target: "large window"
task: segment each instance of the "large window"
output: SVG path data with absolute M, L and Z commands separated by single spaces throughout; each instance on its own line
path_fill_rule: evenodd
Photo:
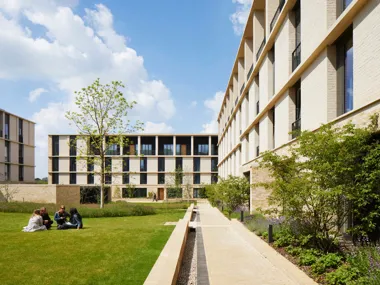
M 147 184 L 147 173 L 140 173 L 140 184 Z
M 164 151 L 164 153 L 162 154 L 167 155 L 173 155 L 173 144 L 165 144 L 163 145 Z
M 129 180 L 130 182 L 129 178 L 129 174 L 127 173 L 123 173 L 122 180 L 123 180 L 123 184 L 129 184 L 130 183 Z
M 9 114 L 5 114 L 5 130 L 4 128 L 5 139 L 9 139 L 9 135 L 10 125 L 9 127 L 10 121 Z
M 20 164 L 24 164 L 24 146 L 23 144 L 19 144 L 19 162 Z
M 218 171 L 218 158 L 211 158 L 211 171 L 215 172 Z
M 70 157 L 70 172 L 75 172 L 76 170 L 76 157 Z
M 24 181 L 24 166 L 20 165 L 19 168 L 19 181 Z
M 94 184 L 94 175 L 95 174 L 91 173 L 87 175 L 87 184 Z
M 211 182 L 212 184 L 216 184 L 218 181 L 218 175 L 216 174 L 211 174 Z
M 209 145 L 207 144 L 199 144 L 198 146 L 198 150 L 197 154 L 200 155 L 208 155 L 209 153 Z
M 70 136 L 70 156 L 76 156 L 77 154 L 77 143 L 76 136 Z
M 183 159 L 180 157 L 179 159 L 177 156 L 176 161 L 176 166 L 175 164 L 176 168 L 177 169 L 183 169 Z
M 140 158 L 140 171 L 147 171 L 147 158 Z
M 57 173 L 53 173 L 52 176 L 52 184 L 59 184 L 59 174 Z
M 154 155 L 153 150 L 153 145 L 149 144 L 142 144 L 141 147 L 141 154 L 144 155 Z
M 55 172 L 59 171 L 59 158 L 55 157 L 53 158 L 52 159 L 52 171 L 56 171 Z
M 165 158 L 161 157 L 159 158 L 158 159 L 158 171 L 160 172 L 164 172 L 165 170 Z
M 92 160 L 88 160 L 87 163 L 87 171 L 90 172 L 94 171 L 94 162 Z
M 159 173 L 158 176 L 158 184 L 165 184 L 165 174 L 163 173 Z
M 52 139 L 52 155 L 54 156 L 58 156 L 59 154 L 59 136 L 53 136 Z
M 199 172 L 200 170 L 200 159 L 199 157 L 195 157 L 194 159 L 193 157 L 193 171 L 195 172 Z
M 108 173 L 106 173 L 105 176 L 105 184 L 112 184 L 112 175 Z
M 106 157 L 105 160 L 105 165 L 106 171 L 111 172 L 112 170 L 112 158 L 108 157 Z
M 145 198 L 147 197 L 147 188 L 135 188 L 132 193 L 129 193 L 130 190 L 126 188 L 122 188 L 122 197 L 125 198 L 131 198 L 130 196 L 132 196 L 132 198 Z
M 70 173 L 70 184 L 76 184 L 76 177 L 77 177 L 76 173 Z
M 19 137 L 19 142 L 22 143 L 23 143 L 23 120 L 21 119 L 19 119 L 19 133 L 18 131 Z
M 193 180 L 193 184 L 200 184 L 200 174 L 198 173 L 194 173 Z
M 10 162 L 10 145 L 9 141 L 5 141 L 5 162 Z
M 129 158 L 123 158 L 123 172 L 128 172 L 129 170 L 130 165 L 129 164 Z

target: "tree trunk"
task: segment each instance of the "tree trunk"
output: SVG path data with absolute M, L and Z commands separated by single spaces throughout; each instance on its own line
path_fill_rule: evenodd
M 104 208 L 104 195 L 105 175 L 105 164 L 104 147 L 104 141 L 102 138 L 101 149 L 102 147 L 100 155 L 101 163 L 101 179 L 100 196 L 100 207 L 101 209 Z

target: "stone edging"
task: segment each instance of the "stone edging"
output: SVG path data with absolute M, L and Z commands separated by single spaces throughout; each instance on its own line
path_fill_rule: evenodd
M 176 284 L 181 264 L 184 251 L 186 244 L 188 233 L 189 223 L 191 219 L 194 207 L 194 204 L 192 204 L 187 210 L 185 215 L 183 219 L 179 220 L 177 224 L 165 246 L 150 272 L 147 278 L 143 284 L 148 285 Z

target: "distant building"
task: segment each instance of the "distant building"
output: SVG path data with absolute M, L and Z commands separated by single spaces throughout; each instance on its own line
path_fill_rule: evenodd
M 361 126 L 369 121 L 370 114 L 380 111 L 380 8 L 379 1 L 341 0 L 322 0 L 318 1 L 304 0 L 253 0 L 246 25 L 231 73 L 218 117 L 219 133 L 219 176 L 224 177 L 231 175 L 247 176 L 253 183 L 268 179 L 268 173 L 258 169 L 258 160 L 264 151 L 272 151 L 285 154 L 288 146 L 297 139 L 297 131 L 318 129 L 320 125 L 330 122 L 344 125 L 350 121 Z M 251 189 L 251 209 L 267 206 L 268 191 L 259 187 Z
M 35 175 L 35 123 L 12 114 L 4 110 L 0 109 L 0 182 L 8 181 L 12 183 L 24 182 L 27 183 L 34 183 Z
M 173 172 L 180 167 L 184 175 L 182 183 L 183 196 L 185 196 L 184 188 L 191 189 L 190 197 L 198 197 L 203 184 L 216 183 L 218 178 L 217 166 L 218 160 L 217 136 L 202 134 L 189 135 L 163 134 L 158 135 L 144 134 L 125 134 L 130 142 L 128 146 L 113 145 L 109 147 L 106 163 L 112 170 L 112 175 L 105 175 L 105 183 L 110 186 L 112 198 L 117 187 L 121 190 L 122 198 L 127 198 L 127 185 L 133 185 L 135 189 L 133 196 L 137 198 L 149 197 L 149 192 L 156 193 L 158 200 L 167 199 L 167 189 L 173 182 Z M 96 156 L 96 154 L 88 152 L 86 143 L 83 138 L 76 139 L 76 135 L 49 135 L 48 141 L 49 149 L 49 175 L 48 180 L 49 184 L 65 184 L 78 185 L 89 188 L 100 185 L 99 165 L 92 165 L 87 163 L 86 156 Z

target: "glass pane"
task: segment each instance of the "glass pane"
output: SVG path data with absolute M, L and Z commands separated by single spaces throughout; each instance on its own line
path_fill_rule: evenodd
M 345 108 L 345 112 L 349 112 L 349 111 L 353 110 L 353 51 L 352 40 L 351 42 L 347 44 L 346 48 L 345 61 L 345 96 L 344 100 Z

